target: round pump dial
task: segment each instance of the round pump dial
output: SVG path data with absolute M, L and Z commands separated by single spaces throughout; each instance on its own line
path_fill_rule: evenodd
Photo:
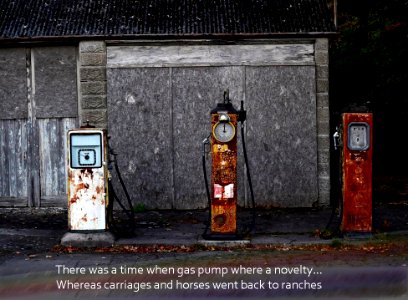
M 220 117 L 220 121 L 215 124 L 213 130 L 213 134 L 216 140 L 222 143 L 226 143 L 230 141 L 234 138 L 235 134 L 235 129 L 234 125 L 230 122 L 229 123 L 229 118 L 227 119 Z

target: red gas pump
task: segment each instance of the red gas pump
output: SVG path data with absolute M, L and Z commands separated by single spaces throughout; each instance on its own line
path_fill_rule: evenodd
M 341 228 L 342 232 L 353 232 L 368 233 L 372 231 L 372 155 L 373 117 L 372 113 L 342 113 L 343 140 L 342 167 L 342 184 L 343 206 L 343 212 Z
M 211 133 L 209 137 L 203 141 L 203 167 L 210 212 L 209 225 L 203 235 L 205 239 L 225 240 L 240 239 L 247 235 L 254 225 L 254 214 L 253 212 L 252 223 L 249 228 L 244 232 L 238 232 L 237 225 L 237 133 L 238 121 L 241 125 L 242 143 L 248 179 L 253 209 L 255 206 L 254 196 L 248 164 L 245 145 L 244 128 L 243 124 L 246 118 L 246 112 L 243 108 L 243 103 L 241 100 L 241 109 L 238 111 L 234 108 L 229 98 L 228 91 L 224 92 L 224 102 L 218 104 L 211 112 Z M 209 188 L 206 176 L 205 155 L 205 144 L 210 144 L 212 156 L 211 188 Z M 210 233 L 207 232 L 209 226 Z

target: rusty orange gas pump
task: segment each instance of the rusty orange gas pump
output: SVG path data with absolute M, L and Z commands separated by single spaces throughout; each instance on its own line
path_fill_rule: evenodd
M 244 131 L 244 122 L 246 118 L 246 112 L 243 108 L 243 102 L 241 102 L 241 110 L 237 111 L 230 102 L 228 90 L 224 94 L 224 101 L 218 104 L 211 112 L 211 133 L 209 137 L 203 141 L 203 166 L 210 211 L 209 226 L 203 235 L 204 239 L 212 239 L 223 240 L 240 239 L 248 233 L 239 233 L 237 229 L 237 133 L 238 123 L 241 122 L 241 130 L 244 152 L 245 162 L 247 166 L 247 175 L 249 183 L 253 208 L 254 206 L 254 199 L 245 146 Z M 210 144 L 210 150 L 212 155 L 211 182 L 211 195 L 208 186 L 205 163 L 205 144 Z M 251 227 L 254 227 L 252 222 Z
M 372 113 L 342 113 L 342 129 L 339 138 L 342 144 L 342 212 L 341 231 L 344 233 L 370 233 L 372 230 L 372 155 L 373 117 Z
M 68 131 L 68 183 L 67 187 L 68 191 L 68 229 L 72 232 L 91 232 L 104 231 L 106 228 L 106 209 L 108 202 L 108 195 L 107 176 L 108 178 L 107 163 L 106 130 L 86 127 Z

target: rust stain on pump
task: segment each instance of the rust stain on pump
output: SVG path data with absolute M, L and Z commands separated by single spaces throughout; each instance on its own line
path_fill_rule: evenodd
M 217 234 L 235 234 L 237 229 L 236 221 L 237 217 L 236 213 L 237 199 L 237 138 L 236 133 L 228 142 L 220 142 L 214 135 L 211 135 L 212 163 L 212 169 L 211 184 L 212 188 L 211 219 L 211 232 Z M 220 121 L 220 114 L 213 112 L 211 116 L 212 120 L 211 124 L 214 134 L 214 129 Z M 228 112 L 229 122 L 235 129 L 237 126 L 237 114 Z

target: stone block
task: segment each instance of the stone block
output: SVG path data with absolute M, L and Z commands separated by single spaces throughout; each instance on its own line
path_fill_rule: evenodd
M 316 68 L 316 77 L 319 79 L 328 79 L 329 77 L 329 69 L 328 65 L 317 65 Z
M 97 109 L 106 108 L 107 106 L 107 97 L 104 95 L 97 95 L 95 96 L 82 96 L 81 107 L 84 109 Z
M 330 126 L 328 121 L 324 121 L 322 122 L 318 122 L 317 125 L 317 130 L 318 134 L 329 134 L 330 132 Z
M 318 199 L 319 207 L 329 207 L 330 205 L 330 191 L 320 191 L 319 189 L 319 195 Z
M 318 179 L 318 185 L 319 191 L 324 192 L 330 192 L 330 177 L 323 176 L 319 176 Z
M 329 122 L 330 116 L 329 108 L 327 107 L 318 107 L 317 110 L 317 121 L 320 122 Z
M 107 91 L 106 82 L 82 82 L 81 84 L 81 88 L 80 88 L 82 96 L 89 95 L 106 95 Z
M 81 53 L 80 56 L 80 60 L 81 66 L 106 66 L 106 53 Z
M 330 162 L 330 154 L 329 149 L 325 149 L 323 150 L 319 150 L 317 156 L 318 164 L 329 164 Z
M 80 120 L 81 124 L 84 124 L 87 120 L 92 125 L 99 128 L 107 128 L 107 110 L 105 109 L 94 109 L 90 110 L 86 109 L 87 110 L 82 110 L 80 116 Z
M 329 108 L 329 98 L 328 93 L 319 93 L 316 95 L 317 99 L 316 104 L 318 108 Z
M 330 149 L 330 136 L 327 134 L 319 134 L 317 139 L 318 145 L 319 150 L 326 149 Z
M 315 61 L 316 65 L 328 65 L 329 63 L 328 51 L 316 51 L 315 54 Z
M 80 53 L 105 53 L 106 51 L 106 47 L 105 42 L 101 41 L 83 41 L 85 42 L 81 42 L 79 46 Z
M 329 172 L 330 174 L 330 165 L 327 163 L 323 163 L 325 164 L 318 164 L 318 176 L 321 177 L 328 177 L 330 176 Z
M 329 47 L 329 43 L 327 38 L 317 38 L 315 42 L 315 51 L 328 51 Z
M 317 79 L 316 85 L 317 84 L 316 88 L 318 93 L 327 92 L 328 92 L 329 88 L 329 83 L 328 79 Z
M 84 67 L 80 68 L 80 81 L 106 81 L 106 68 L 104 67 Z

